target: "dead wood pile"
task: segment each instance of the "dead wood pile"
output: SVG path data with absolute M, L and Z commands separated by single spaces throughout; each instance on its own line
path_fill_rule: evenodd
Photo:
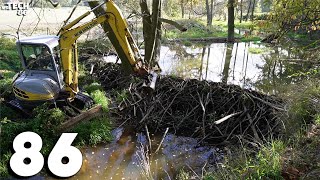
M 276 136 L 280 121 L 277 115 L 277 111 L 283 111 L 282 102 L 274 97 L 265 95 L 255 91 L 240 88 L 239 86 L 213 82 L 201 81 L 191 79 L 185 80 L 177 78 L 162 76 L 158 79 L 156 89 L 151 95 L 147 96 L 141 87 L 141 81 L 134 80 L 133 76 L 125 76 L 118 65 L 104 64 L 100 64 L 94 74 L 100 81 L 106 89 L 112 88 L 119 89 L 127 89 L 127 96 L 118 104 L 117 113 L 126 124 L 134 126 L 139 130 L 144 129 L 146 124 L 150 131 L 157 132 L 163 132 L 168 126 L 174 133 L 187 136 L 196 137 L 206 141 L 217 143 L 243 138 L 260 142 L 271 136 Z

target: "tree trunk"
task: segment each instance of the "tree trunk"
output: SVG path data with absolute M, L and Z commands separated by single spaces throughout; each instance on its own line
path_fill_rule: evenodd
M 212 21 L 213 15 L 212 17 L 213 12 L 213 8 L 214 0 L 211 0 L 211 5 L 209 1 L 210 0 L 206 0 L 206 5 L 207 19 L 207 26 L 211 26 L 212 25 Z
M 209 0 L 206 0 L 206 6 L 207 20 L 207 26 L 210 26 L 210 21 L 211 19 L 209 5 Z
M 183 19 L 185 14 L 184 9 L 184 0 L 182 0 L 180 1 L 181 5 L 180 3 L 181 9 L 181 15 Z
M 213 18 L 213 12 L 214 0 L 211 0 L 210 11 L 210 23 L 209 21 L 211 27 L 212 24 Z
M 243 15 L 243 0 L 241 0 L 240 3 L 240 23 L 242 23 Z
M 249 17 L 249 14 L 251 6 L 251 0 L 249 2 L 248 10 L 247 8 L 246 21 L 247 21 Z
M 234 6 L 235 0 L 228 0 L 228 42 L 233 42 L 234 40 Z
M 161 23 L 160 19 L 161 15 L 161 0 L 153 0 L 152 7 L 152 16 L 150 13 L 146 0 L 141 0 L 140 5 L 141 11 L 143 15 L 143 35 L 145 43 L 145 62 L 147 62 L 149 67 L 154 67 L 157 63 L 160 55 L 161 37 Z
M 251 17 L 251 21 L 253 21 L 254 13 L 255 8 L 256 0 L 253 0 L 252 8 L 251 15 L 250 19 Z
M 154 34 L 153 45 L 152 49 L 153 49 L 151 56 L 151 58 L 149 61 L 149 65 L 150 67 L 154 67 L 156 65 L 160 58 L 161 40 L 161 20 L 160 22 L 161 14 L 161 0 L 153 0 L 152 11 L 152 31 Z
M 153 40 L 152 32 L 150 31 L 152 28 L 151 16 L 150 12 L 148 8 L 147 0 L 141 0 L 140 2 L 140 6 L 142 15 L 143 25 L 143 33 L 145 48 L 145 58 L 146 62 L 151 59 L 151 55 Z

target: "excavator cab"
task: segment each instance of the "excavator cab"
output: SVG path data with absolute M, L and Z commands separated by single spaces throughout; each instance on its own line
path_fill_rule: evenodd
M 55 51 L 59 48 L 58 39 L 56 36 L 35 36 L 37 37 L 32 37 L 18 40 L 16 43 L 22 63 L 23 68 L 25 69 L 23 73 L 17 78 L 13 85 L 13 91 L 17 99 L 22 103 L 24 107 L 28 107 L 30 108 L 46 101 L 53 101 L 58 97 L 59 93 L 63 88 L 63 79 L 60 67 L 59 57 Z
M 18 40 L 16 44 L 18 49 L 24 70 L 13 83 L 13 91 L 16 98 L 9 102 L 10 105 L 24 112 L 28 113 L 27 111 L 45 102 L 51 102 L 57 107 L 72 109 L 71 111 L 67 110 L 74 121 L 67 122 L 75 122 L 93 113 L 97 114 L 101 106 L 92 107 L 94 103 L 92 98 L 78 90 L 78 77 L 79 73 L 78 62 L 78 54 L 77 39 L 86 32 L 97 25 L 101 24 L 111 42 L 115 48 L 121 60 L 123 66 L 128 72 L 136 74 L 140 76 L 153 76 L 150 88 L 154 89 L 157 74 L 153 72 L 146 66 L 139 52 L 139 50 L 130 33 L 126 21 L 119 8 L 113 1 L 109 0 L 98 5 L 61 28 L 57 36 L 49 35 L 39 36 L 35 36 Z M 92 13 L 100 9 L 102 13 L 96 14 L 96 18 L 82 24 L 78 23 Z M 106 10 L 101 8 L 105 4 Z

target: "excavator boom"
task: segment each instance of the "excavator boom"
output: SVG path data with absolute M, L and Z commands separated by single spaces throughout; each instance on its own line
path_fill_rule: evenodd
M 126 72 L 133 73 L 143 76 L 152 76 L 151 88 L 155 88 L 156 73 L 149 70 L 140 54 L 137 46 L 132 37 L 125 19 L 117 5 L 111 0 L 107 0 L 101 4 L 94 2 L 88 2 L 92 9 L 69 23 L 65 24 L 59 31 L 58 36 L 37 36 L 18 40 L 17 45 L 22 64 L 25 70 L 16 80 L 13 85 L 13 89 L 16 99 L 10 102 L 11 105 L 25 112 L 31 109 L 35 106 L 44 102 L 51 102 L 54 106 L 65 107 L 69 107 L 74 111 L 70 112 L 72 123 L 68 122 L 66 126 L 70 126 L 84 118 L 90 117 L 91 112 L 98 112 L 101 108 L 100 106 L 92 108 L 93 100 L 88 96 L 80 92 L 78 86 L 78 54 L 77 39 L 86 32 L 97 25 L 101 24 L 108 37 L 115 48 L 122 63 L 121 63 Z M 85 18 L 93 12 L 96 14 L 96 18 L 82 24 L 78 24 Z M 90 109 L 83 113 L 82 109 Z

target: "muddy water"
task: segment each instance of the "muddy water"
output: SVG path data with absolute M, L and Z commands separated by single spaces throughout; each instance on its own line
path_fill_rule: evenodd
M 202 167 L 209 163 L 214 163 L 222 160 L 222 154 L 218 148 L 199 146 L 196 139 L 184 137 L 179 137 L 171 134 L 167 134 L 164 139 L 161 147 L 158 153 L 154 153 L 163 137 L 151 135 L 151 151 L 147 138 L 144 133 L 132 134 L 129 132 L 123 132 L 123 129 L 117 129 L 113 131 L 115 139 L 112 143 L 82 149 L 84 158 L 83 164 L 81 170 L 73 177 L 71 179 L 87 180 L 88 179 L 144 179 L 151 176 L 155 179 L 174 179 L 179 170 L 183 168 L 188 171 L 192 171 L 201 174 Z

